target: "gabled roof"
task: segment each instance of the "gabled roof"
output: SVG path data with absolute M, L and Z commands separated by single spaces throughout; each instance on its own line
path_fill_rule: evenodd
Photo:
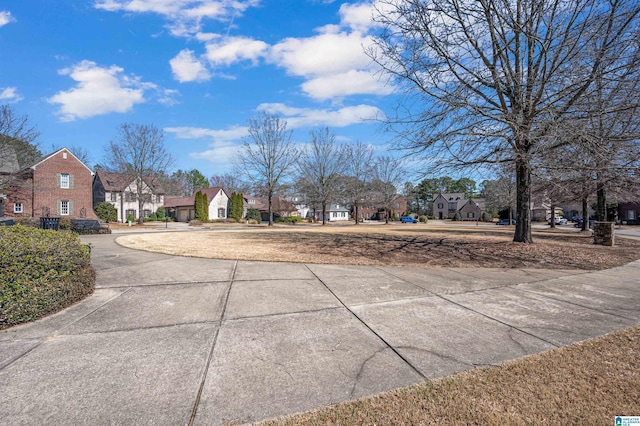
M 107 172 L 103 170 L 98 170 L 96 173 L 106 191 L 111 192 L 123 192 L 128 186 L 132 184 L 135 179 L 126 174 Z M 164 192 L 157 180 L 157 179 L 147 176 L 143 176 L 142 178 L 146 184 L 150 187 L 153 192 L 157 194 L 163 194 Z
M 165 207 L 180 207 L 195 206 L 195 192 L 193 196 L 187 197 L 165 197 L 164 204 Z M 206 194 L 208 202 L 210 203 L 212 199 L 222 191 L 226 196 L 226 193 L 223 188 L 219 187 L 211 187 L 198 190 L 205 194 Z
M 94 176 L 94 172 L 85 164 L 79 159 L 70 151 L 66 148 L 62 148 L 50 154 L 45 156 L 41 159 L 35 164 L 30 167 L 30 168 L 35 170 L 40 165 L 51 158 L 58 154 L 62 152 L 65 152 L 70 155 L 77 161 L 81 164 Z

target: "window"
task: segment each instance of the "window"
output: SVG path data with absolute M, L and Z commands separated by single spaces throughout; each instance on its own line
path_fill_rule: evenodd
M 438 203 L 437 207 L 438 209 L 442 209 L 444 207 L 443 203 Z
M 151 216 L 151 210 L 146 209 L 142 211 L 144 216 L 143 217 L 147 218 Z
M 70 175 L 68 174 L 60 174 L 60 188 L 62 188 L 66 189 L 70 188 Z
M 218 218 L 222 218 L 226 217 L 226 212 L 224 208 L 219 208 L 218 211 Z
M 113 192 L 111 192 L 110 195 L 110 200 L 113 201 L 117 201 L 117 193 Z
M 457 203 L 453 202 L 454 203 L 448 203 L 448 209 L 451 210 L 457 210 Z
M 128 221 L 129 216 L 133 217 L 133 219 L 136 219 L 136 210 L 132 209 L 128 209 L 127 211 L 126 209 L 126 218 Z
M 23 213 L 23 204 L 21 203 L 14 203 L 14 213 Z
M 628 210 L 627 215 L 628 215 L 627 219 L 630 220 L 635 220 L 636 218 L 636 214 L 635 210 Z
M 475 213 L 473 212 L 468 212 L 467 214 L 467 218 L 473 218 L 475 217 Z
M 129 202 L 135 202 L 137 198 L 136 195 L 136 193 L 132 192 L 127 192 L 126 195 L 126 201 Z
M 60 202 L 60 215 L 68 215 L 70 214 L 70 210 L 69 201 L 67 200 Z

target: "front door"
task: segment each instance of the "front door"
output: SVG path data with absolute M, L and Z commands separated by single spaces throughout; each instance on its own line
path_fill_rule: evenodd
M 438 212 L 438 216 L 439 220 L 443 220 L 443 214 L 442 212 Z

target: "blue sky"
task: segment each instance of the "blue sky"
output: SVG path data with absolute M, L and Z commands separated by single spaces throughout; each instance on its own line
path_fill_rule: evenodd
M 104 146 L 116 136 L 117 127 L 124 122 L 153 124 L 165 131 L 167 148 L 176 158 L 176 168 L 186 169 L 197 168 L 207 176 L 231 172 L 230 163 L 247 131 L 247 120 L 260 109 L 278 114 L 287 121 L 297 141 L 306 142 L 310 130 L 327 126 L 344 142 L 362 140 L 384 152 L 393 135 L 383 133 L 377 120 L 394 106 L 393 87 L 381 81 L 362 47 L 370 44 L 372 6 L 370 1 L 352 2 L 319 0 L 0 0 L 0 103 L 8 103 L 20 114 L 27 114 L 41 133 L 40 144 L 42 152 L 51 151 L 53 147 L 83 146 L 90 153 L 91 165 L 104 160 Z

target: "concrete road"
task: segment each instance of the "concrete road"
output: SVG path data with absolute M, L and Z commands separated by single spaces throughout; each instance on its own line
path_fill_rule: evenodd
M 494 364 L 640 324 L 640 262 L 602 272 L 515 269 L 368 267 L 222 261 L 179 257 L 135 251 L 116 246 L 113 235 L 83 237 L 93 245 L 93 262 L 98 273 L 97 288 L 91 297 L 59 313 L 39 321 L 0 332 L 0 425 L 43 424 L 113 424 L 210 425 L 248 422 L 308 410 L 401 387 L 475 367 Z

